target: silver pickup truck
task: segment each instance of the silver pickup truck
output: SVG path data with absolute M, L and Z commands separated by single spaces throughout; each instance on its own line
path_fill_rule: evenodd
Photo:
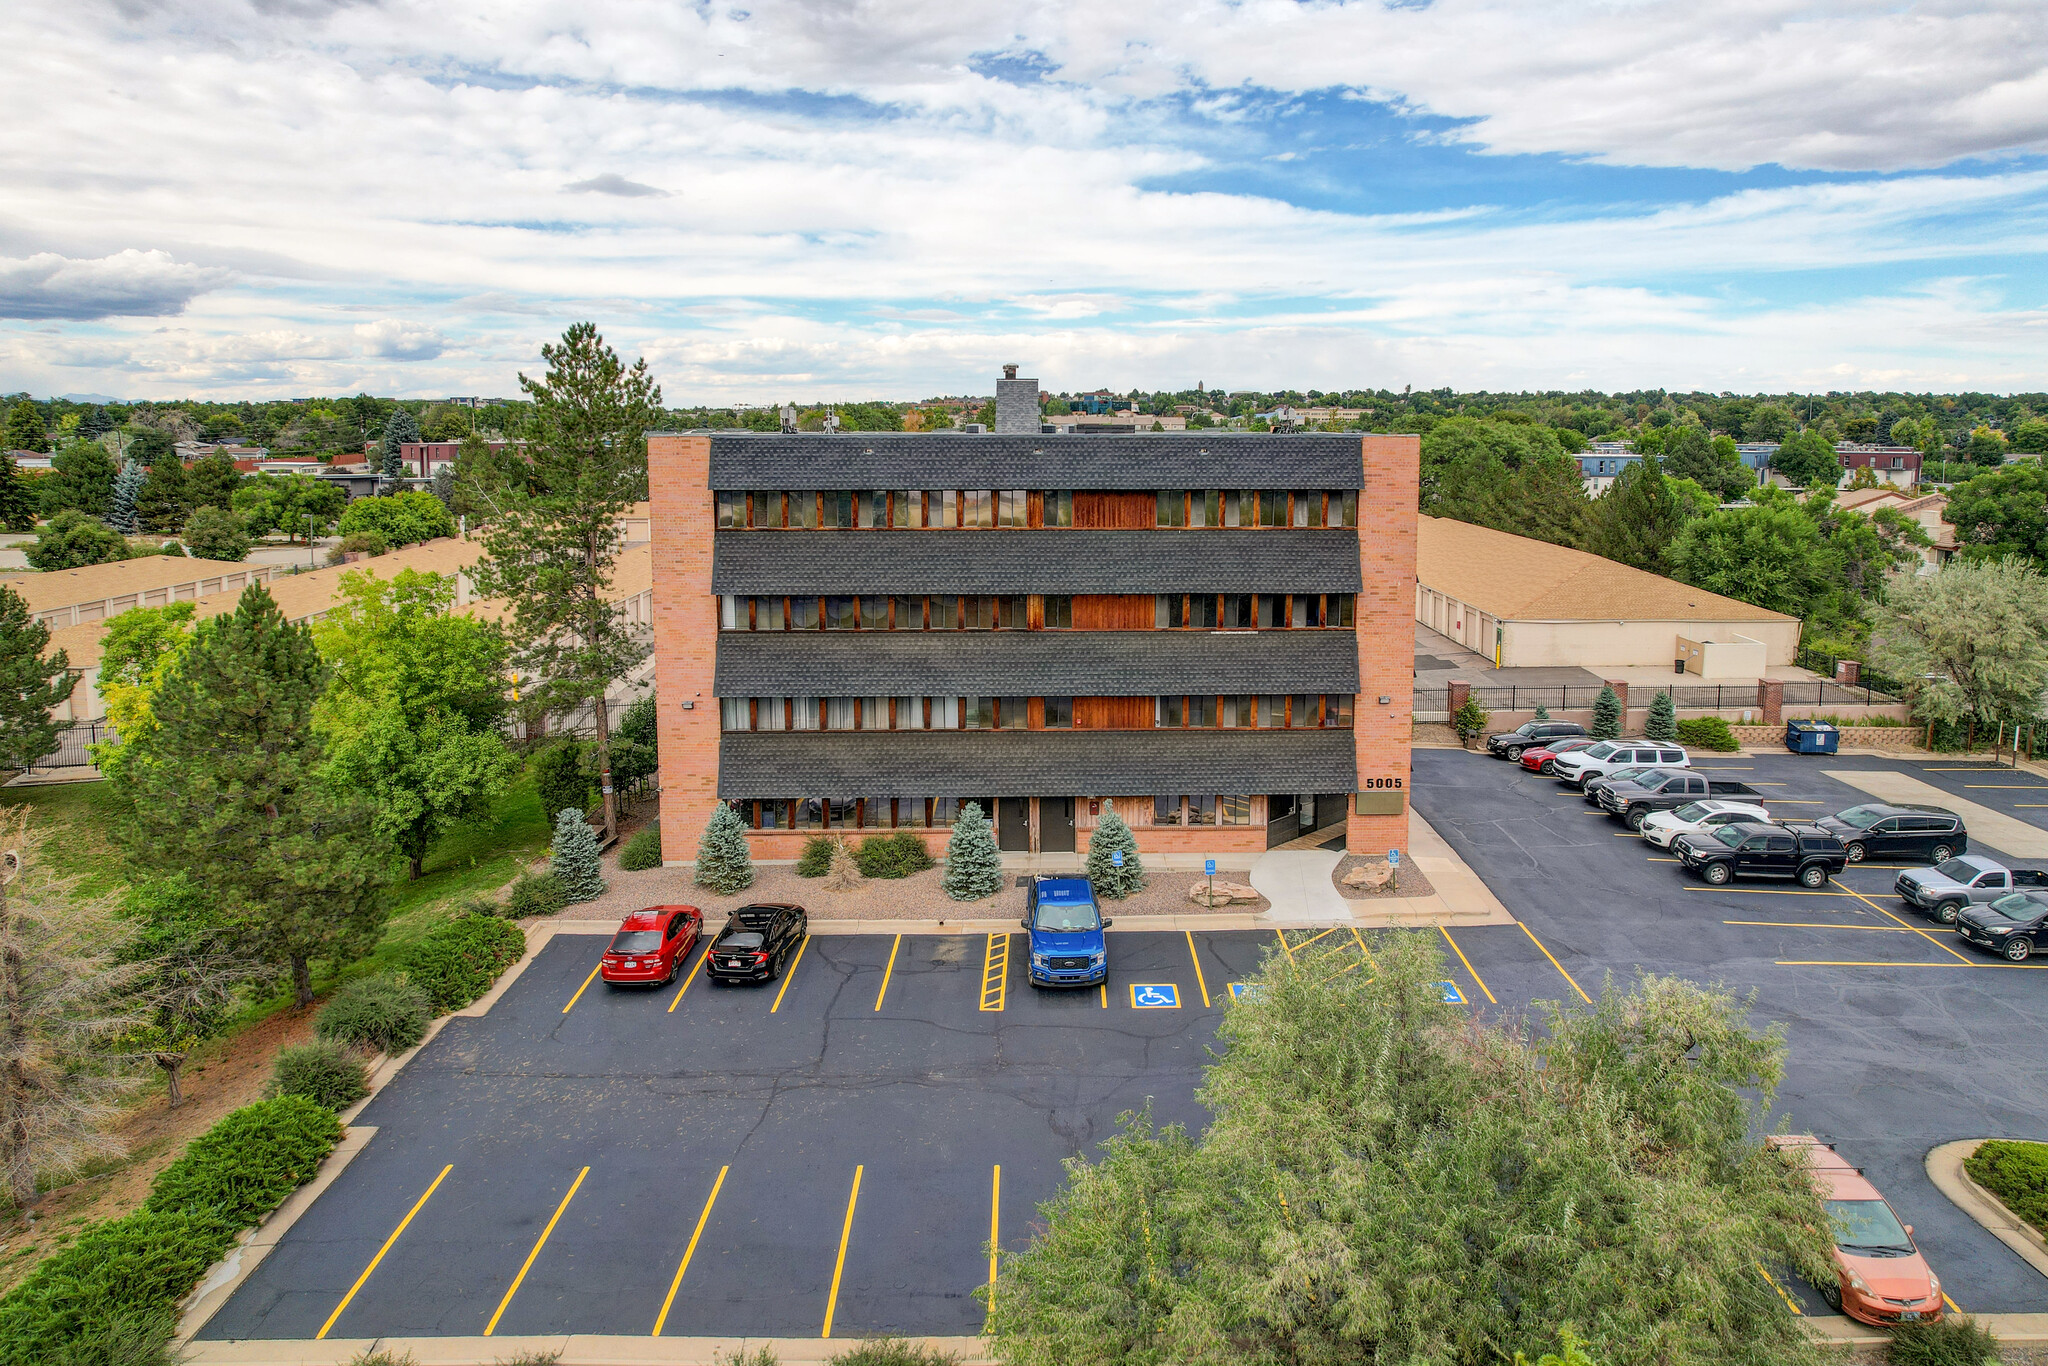
M 1985 904 L 2018 889 L 2048 888 L 2048 872 L 2030 869 L 2010 869 L 1984 856 L 1966 853 L 1928 869 L 1914 869 L 1900 873 L 1894 888 L 1909 908 L 1925 913 L 1941 924 L 1954 924 L 1966 904 Z

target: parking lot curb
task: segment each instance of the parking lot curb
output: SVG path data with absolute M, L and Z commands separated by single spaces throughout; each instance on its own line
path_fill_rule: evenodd
M 1987 1139 L 1964 1139 L 1939 1145 L 1928 1153 L 1925 1164 L 1930 1180 L 1945 1196 L 2043 1275 L 2048 1277 L 2048 1241 L 2009 1211 L 1997 1198 L 1972 1179 L 1962 1165 Z
M 1109 906 L 1110 934 L 1129 932 L 1242 931 L 1328 927 L 1329 921 L 1302 917 L 1277 918 L 1259 912 L 1203 913 L 1173 913 L 1118 916 L 1113 904 Z M 808 928 L 812 936 L 998 934 L 1019 930 L 1018 918 L 943 919 L 810 920 Z M 1417 912 L 1398 911 L 1362 916 L 1355 912 L 1353 918 L 1364 928 L 1408 926 L 1433 927 L 1439 919 L 1417 918 Z M 548 935 L 611 935 L 618 929 L 616 920 L 576 920 L 547 923 Z M 1485 919 L 1485 911 L 1449 911 L 1441 913 L 1442 921 L 1455 925 L 1514 923 L 1503 909 L 1499 920 Z M 724 920 L 707 915 L 704 932 L 713 935 Z M 1411 898 L 1416 905 L 1427 906 L 1436 898 Z M 483 1013 L 474 1007 L 457 1014 Z
M 190 1343 L 185 1359 L 189 1366 L 344 1366 L 359 1356 L 378 1351 L 423 1366 L 470 1366 L 509 1359 L 539 1357 L 570 1366 L 721 1366 L 743 1351 L 769 1350 L 785 1366 L 813 1366 L 860 1344 L 856 1338 L 747 1338 L 554 1335 L 550 1336 L 211 1341 Z M 995 1366 L 983 1340 L 976 1337 L 927 1337 L 908 1340 L 958 1356 L 961 1366 Z

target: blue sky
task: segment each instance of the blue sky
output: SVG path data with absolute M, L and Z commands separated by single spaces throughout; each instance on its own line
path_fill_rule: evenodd
M 509 394 L 562 326 L 591 317 L 626 354 L 646 354 L 674 405 L 982 392 L 1005 360 L 1054 388 L 1261 387 L 2048 389 L 2048 10 L 2037 4 L 1613 0 L 1603 5 L 1465 0 L 1403 5 L 1191 0 L 979 8 L 911 0 L 681 6 L 530 0 L 466 14 L 430 0 L 84 0 L 0 12 L 0 41 L 19 54 L 0 123 L 0 390 L 229 398 L 343 392 Z

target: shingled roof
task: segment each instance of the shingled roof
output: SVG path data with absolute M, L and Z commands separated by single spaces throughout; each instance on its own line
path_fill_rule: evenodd
M 1362 585 L 1357 532 L 1349 529 L 1215 529 L 1187 531 L 995 528 L 974 530 L 720 530 L 715 533 L 711 591 L 721 594 L 1109 594 L 1167 592 L 1358 593 Z
M 711 437 L 710 484 L 713 489 L 835 489 L 996 488 L 1115 490 L 1194 488 L 1357 489 L 1363 487 L 1362 440 L 1358 434 L 1253 435 L 1200 433 L 1173 435 L 1037 435 L 860 433 L 827 435 L 718 435 Z
M 718 696 L 791 695 L 814 696 L 963 695 L 1140 696 L 1288 692 L 1357 693 L 1359 682 L 1356 635 L 1345 630 L 1277 630 L 1261 632 L 1141 631 L 723 632 L 718 641 L 714 689 Z
M 728 798 L 890 795 L 1044 795 L 1317 792 L 1351 792 L 1357 781 L 1352 731 L 1254 731 L 1176 730 L 1103 732 L 1097 731 L 1021 731 L 732 733 L 722 736 L 717 795 Z

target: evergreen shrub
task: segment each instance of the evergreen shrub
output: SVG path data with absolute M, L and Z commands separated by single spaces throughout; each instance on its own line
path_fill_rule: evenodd
M 447 922 L 411 946 L 400 962 L 405 973 L 426 995 L 437 1014 L 460 1009 L 484 995 L 498 976 L 525 952 L 525 933 L 509 919 L 467 917 Z
M 398 1054 L 416 1045 L 424 1035 L 434 1012 L 424 992 L 407 978 L 381 973 L 353 980 L 336 992 L 320 1015 L 315 1028 L 317 1036 L 372 1053 Z
M 863 840 L 855 852 L 856 863 L 863 874 L 869 878 L 892 879 L 906 877 L 937 866 L 924 840 L 909 831 L 900 831 L 893 834 L 872 836 Z
M 731 805 L 721 802 L 711 815 L 701 838 L 693 872 L 693 882 L 719 894 L 734 894 L 752 885 L 754 875 L 744 821 Z
M 311 1177 L 343 1133 L 332 1109 L 302 1095 L 287 1094 L 236 1109 L 188 1145 L 184 1153 L 157 1175 L 144 1208 L 164 1212 L 213 1211 L 238 1228 L 257 1224 Z
M 554 915 L 568 903 L 560 881 L 552 872 L 532 873 L 522 873 L 511 885 L 503 912 L 506 917 L 512 919 Z
M 294 1097 L 310 1099 L 331 1111 L 342 1110 L 369 1093 L 363 1054 L 334 1040 L 319 1040 L 281 1050 L 275 1063 L 269 1093 L 276 1098 Z
M 808 838 L 802 848 L 795 869 L 797 875 L 806 878 L 821 878 L 829 872 L 833 850 L 837 842 L 829 836 L 820 834 Z
M 1678 741 L 1691 749 L 1701 749 L 1719 752 L 1733 752 L 1739 749 L 1739 743 L 1725 719 L 1715 716 L 1687 719 L 1676 722 L 1675 733 Z
M 626 871 L 642 871 L 657 868 L 662 865 L 661 839 L 658 825 L 650 824 L 635 832 L 623 845 L 620 855 L 620 868 Z
M 977 802 L 967 802 L 960 812 L 949 840 L 942 888 L 951 899 L 962 901 L 976 900 L 991 896 L 1002 890 L 1004 882 L 1001 854 L 996 842 L 992 825 Z
M 1106 801 L 1091 837 L 1086 864 L 1087 877 L 1099 896 L 1121 900 L 1143 889 L 1148 879 L 1131 830 L 1114 808 L 1113 802 Z M 1119 867 L 1111 856 L 1119 850 L 1123 852 L 1123 864 Z
M 608 889 L 602 874 L 599 841 L 596 831 L 586 820 L 580 806 L 562 809 L 557 818 L 551 852 L 551 870 L 560 883 L 565 901 L 572 904 L 595 899 Z

